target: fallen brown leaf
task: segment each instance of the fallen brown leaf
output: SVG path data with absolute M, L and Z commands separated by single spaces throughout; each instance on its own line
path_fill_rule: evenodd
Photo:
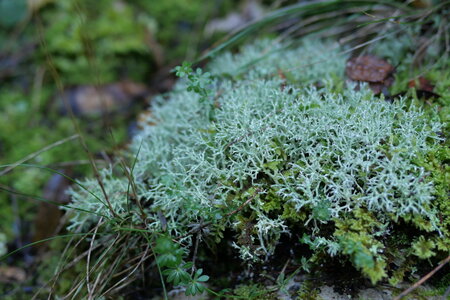
M 416 88 L 416 90 L 421 90 L 429 92 L 433 92 L 435 86 L 427 79 L 421 76 L 419 78 L 415 79 L 409 81 L 408 86 L 410 88 Z
M 368 82 L 370 87 L 375 94 L 378 94 L 385 91 L 387 87 L 391 86 L 394 80 L 392 76 L 395 69 L 393 66 L 386 61 L 382 59 L 372 55 L 366 55 L 362 56 L 354 57 L 347 61 L 346 68 L 346 74 L 348 78 L 354 81 L 363 82 Z
M 394 70 L 394 67 L 386 61 L 375 56 L 369 55 L 365 55 L 349 59 L 346 66 L 346 73 L 349 78 L 356 81 L 373 82 L 382 82 L 390 76 Z

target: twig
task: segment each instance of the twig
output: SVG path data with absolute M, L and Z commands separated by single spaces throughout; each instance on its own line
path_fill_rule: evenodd
M 257 188 L 254 194 L 245 202 L 239 207 L 235 210 L 231 212 L 226 214 L 227 217 L 231 216 L 235 214 L 240 211 L 254 199 L 261 191 L 261 189 L 259 188 Z
M 404 291 L 396 297 L 395 296 L 394 300 L 400 300 L 400 299 L 408 294 L 424 283 L 426 281 L 432 276 L 447 263 L 450 261 L 450 254 L 445 260 L 440 263 L 437 267 L 423 277 L 417 282 L 409 288 Z
M 122 168 L 123 171 L 128 180 L 128 186 L 132 188 L 133 194 L 134 196 L 138 195 L 137 189 L 134 178 L 132 173 L 132 169 L 129 168 L 124 160 L 120 157 L 119 158 L 119 163 Z M 142 220 L 146 220 L 147 218 L 146 213 L 145 213 L 143 208 L 139 199 L 134 199 L 137 201 L 135 201 L 140 211 Z M 127 197 L 130 197 L 129 189 L 128 187 Z
M 39 110 L 40 102 L 41 102 L 42 88 L 45 72 L 45 68 L 41 66 L 36 72 L 34 79 L 32 96 L 31 97 L 31 102 L 32 106 L 33 116 L 37 116 L 36 112 Z M 35 126 L 33 125 L 36 124 L 36 119 L 32 118 L 31 126 Z
M 193 276 L 196 269 L 195 265 L 197 256 L 198 247 L 200 240 L 200 232 L 198 232 L 197 235 L 196 241 L 195 245 L 194 250 L 192 261 L 191 276 Z
M 281 274 L 285 273 L 286 269 L 290 262 L 290 259 L 288 259 L 282 269 L 280 273 Z

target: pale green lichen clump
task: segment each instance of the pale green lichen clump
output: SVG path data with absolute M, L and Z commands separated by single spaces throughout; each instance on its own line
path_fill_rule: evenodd
M 375 282 L 385 276 L 387 243 L 397 220 L 419 218 L 427 232 L 434 232 L 437 238 L 442 234 L 434 204 L 434 185 L 423 168 L 413 163 L 418 157 L 422 157 L 439 145 L 440 122 L 427 119 L 419 109 L 402 100 L 390 103 L 374 96 L 367 88 L 355 92 L 352 87 L 342 88 L 345 58 L 332 44 L 309 41 L 294 49 L 267 40 L 246 48 L 238 55 L 224 54 L 209 65 L 214 79 L 207 82 L 206 88 L 210 91 L 206 103 L 198 94 L 185 90 L 189 82 L 180 81 L 169 96 L 155 100 L 148 118 L 142 125 L 143 129 L 134 139 L 130 148 L 131 156 L 138 155 L 133 174 L 139 199 L 147 215 L 146 227 L 154 232 L 162 229 L 161 214 L 167 222 L 168 231 L 175 237 L 182 237 L 183 244 L 189 247 L 192 239 L 187 233 L 199 224 L 213 223 L 204 230 L 219 240 L 224 229 L 229 227 L 237 233 L 233 243 L 245 261 L 258 261 L 272 255 L 281 235 L 297 236 L 317 252 L 323 250 L 331 256 L 345 254 L 356 267 Z M 128 179 L 124 176 L 118 178 L 109 168 L 101 174 L 111 202 L 119 215 L 127 212 Z M 72 190 L 73 205 L 112 217 L 109 209 L 84 190 Z M 87 228 L 99 219 L 97 215 L 75 212 L 70 229 Z M 83 184 L 101 198 L 102 193 L 95 180 L 86 180 Z M 131 201 L 134 218 L 138 223 L 139 210 Z M 291 232 L 293 224 L 303 232 Z

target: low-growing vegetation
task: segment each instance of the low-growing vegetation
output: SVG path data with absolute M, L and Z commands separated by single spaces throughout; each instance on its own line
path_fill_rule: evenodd
M 0 91 L 0 213 L 0 256 L 6 264 L 0 266 L 0 294 L 12 299 L 31 296 L 81 299 L 173 299 L 181 294 L 208 299 L 329 299 L 334 292 L 358 299 L 389 297 L 426 299 L 450 294 L 448 270 L 450 247 L 450 124 L 450 77 L 448 4 L 428 1 L 321 1 L 273 3 L 246 1 L 236 8 L 239 1 L 205 3 L 196 0 L 142 1 L 17 1 L 0 0 L 12 16 L 0 19 L 0 41 L 9 41 L 4 29 L 13 27 L 21 42 L 0 47 L 0 77 L 6 80 Z M 208 48 L 220 30 L 233 32 L 199 56 L 199 50 Z M 31 73 L 26 65 L 37 66 Z

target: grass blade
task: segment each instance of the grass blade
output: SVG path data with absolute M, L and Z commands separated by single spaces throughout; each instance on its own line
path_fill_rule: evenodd
M 11 194 L 15 194 L 16 195 L 34 199 L 38 201 L 44 202 L 58 206 L 83 212 L 88 213 L 94 214 L 105 218 L 109 220 L 110 220 L 110 218 L 102 214 L 88 210 L 70 206 L 71 205 L 66 205 L 58 202 L 46 199 L 42 197 L 37 196 L 23 193 L 6 188 L 2 186 L 0 186 L 0 190 L 2 190 Z
M 12 255 L 13 255 L 18 252 L 22 251 L 22 250 L 35 245 L 56 239 L 61 238 L 72 237 L 76 236 L 80 236 L 93 235 L 89 233 L 74 233 L 72 234 L 68 234 L 55 236 L 30 243 L 13 251 L 6 254 L 0 257 L 0 261 L 4 260 Z M 108 233 L 101 233 L 105 235 Z
M 87 192 L 100 202 L 106 207 L 109 207 L 106 202 L 105 202 L 92 192 L 88 190 L 85 186 L 76 180 L 67 175 L 52 168 L 38 165 L 30 164 L 21 164 L 17 165 L 13 164 L 8 164 L 6 165 L 0 165 L 0 168 L 6 168 L 12 166 L 32 167 L 42 169 L 50 172 L 56 174 L 60 175 L 77 185 L 81 188 Z
M 79 136 L 80 135 L 76 134 L 51 144 L 37 151 L 30 154 L 16 162 L 12 164 L 4 170 L 0 172 L 0 176 L 4 175 L 19 165 L 41 154 L 42 153 L 65 143 L 73 140 L 79 137 Z
M 205 59 L 213 57 L 220 52 L 238 43 L 247 37 L 252 36 L 260 30 L 268 26 L 273 25 L 294 17 L 308 17 L 317 16 L 337 11 L 341 11 L 349 9 L 361 8 L 369 9 L 376 5 L 383 5 L 400 8 L 409 11 L 408 7 L 403 4 L 397 3 L 393 1 L 378 1 L 366 0 L 359 1 L 337 0 L 333 0 L 331 1 L 323 1 L 294 4 L 271 12 L 261 19 L 247 25 L 239 29 L 230 35 L 227 40 L 206 53 L 195 62 L 197 63 Z

